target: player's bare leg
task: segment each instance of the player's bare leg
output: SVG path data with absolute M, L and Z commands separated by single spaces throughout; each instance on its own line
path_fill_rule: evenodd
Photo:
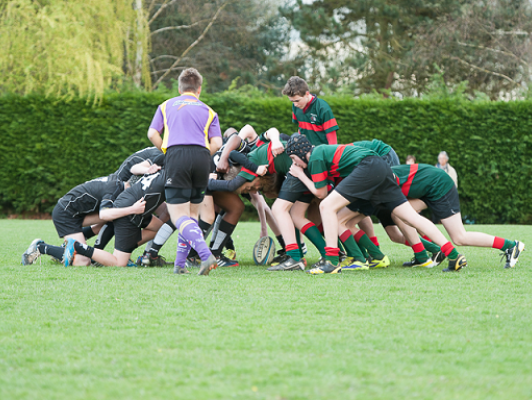
M 451 243 L 445 237 L 432 222 L 423 217 L 416 212 L 408 202 L 406 202 L 394 208 L 392 215 L 398 217 L 407 224 L 426 234 L 433 242 L 440 246 L 441 249 L 448 258 L 449 262 L 449 267 L 443 271 L 456 271 L 467 265 L 467 262 L 464 256 L 459 254 Z

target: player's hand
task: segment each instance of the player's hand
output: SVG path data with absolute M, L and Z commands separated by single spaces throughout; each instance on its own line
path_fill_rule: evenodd
M 268 169 L 268 165 L 262 165 L 258 167 L 256 172 L 258 176 L 263 176 L 267 173 Z
M 210 173 L 209 178 L 210 179 L 217 180 L 218 178 L 218 174 L 214 173 Z
M 277 141 L 272 141 L 271 146 L 272 155 L 275 157 L 280 154 L 284 152 L 284 147 L 281 141 L 279 141 L 275 140 Z
M 299 178 L 303 173 L 303 175 L 305 174 L 303 169 L 295 164 L 292 164 L 290 168 L 289 173 L 295 177 Z
M 219 160 L 217 167 L 217 171 L 221 173 L 227 173 L 229 168 L 229 163 L 227 159 L 223 157 L 222 156 Z
M 146 200 L 145 202 L 144 197 L 143 197 L 132 205 L 132 214 L 143 214 L 145 210 Z
M 156 164 L 152 164 L 148 169 L 146 173 L 147 174 L 152 174 L 160 170 L 161 168 L 162 167 Z

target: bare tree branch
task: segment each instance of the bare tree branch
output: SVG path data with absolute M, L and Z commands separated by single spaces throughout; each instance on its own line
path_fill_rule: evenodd
M 148 24 L 150 24 L 160 15 L 163 10 L 177 1 L 178 0 L 172 0 L 168 3 L 163 4 L 151 18 L 148 22 Z
M 148 8 L 148 14 L 150 13 L 153 8 L 155 4 L 156 0 L 152 0 Z
M 505 51 L 491 48 L 479 45 L 473 45 L 466 43 L 464 43 L 457 41 L 457 44 L 464 46 L 481 49 L 503 54 L 510 56 L 514 58 L 521 63 L 525 65 L 527 65 L 526 63 L 514 54 L 510 52 Z
M 469 63 L 467 61 L 463 60 L 458 57 L 454 56 L 451 56 L 450 58 L 458 61 L 474 69 L 496 76 L 502 77 L 502 78 L 507 80 L 512 83 L 517 84 L 519 83 L 515 81 L 509 77 L 505 75 L 479 67 Z
M 150 62 L 157 61 L 155 60 L 166 58 L 176 59 L 178 58 L 177 56 L 169 55 L 162 55 L 155 57 L 151 59 L 150 58 Z
M 151 35 L 165 31 L 170 30 L 188 29 L 198 25 L 203 22 L 207 21 L 209 20 L 201 20 L 189 25 L 173 26 L 165 27 L 158 29 L 152 32 L 151 31 Z
M 168 69 L 164 69 L 156 71 L 151 72 L 152 75 L 157 75 L 159 73 L 169 71 L 173 71 L 182 70 L 186 68 L 184 67 L 173 67 L 175 68 Z
M 182 58 L 204 38 L 206 34 L 218 17 L 219 14 L 225 7 L 230 2 L 227 2 L 220 6 L 208 25 L 204 30 L 200 36 L 188 47 L 174 63 L 155 83 L 152 88 L 154 91 L 160 83 L 171 71 L 174 68 L 178 65 Z

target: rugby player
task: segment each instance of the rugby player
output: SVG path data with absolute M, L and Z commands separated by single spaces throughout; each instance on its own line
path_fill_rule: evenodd
M 485 233 L 466 231 L 462 221 L 458 191 L 452 178 L 443 170 L 427 164 L 412 164 L 391 167 L 403 194 L 409 199 L 418 199 L 422 201 L 413 201 L 414 208 L 419 211 L 428 206 L 438 220 L 440 220 L 455 245 L 460 246 L 489 247 L 501 250 L 506 260 L 505 268 L 514 268 L 525 246 L 522 242 L 490 235 Z
M 293 160 L 295 165 L 290 172 L 298 177 L 316 197 L 324 199 L 320 204 L 320 208 L 326 243 L 326 262 L 323 266 L 309 270 L 312 274 L 335 273 L 341 272 L 338 258 L 339 250 L 337 246 L 338 228 L 338 212 L 343 208 L 357 199 L 370 201 L 375 205 L 383 205 L 404 221 L 423 232 L 442 248 L 449 261 L 449 270 L 458 270 L 467 264 L 465 256 L 459 254 L 454 247 L 431 222 L 417 214 L 394 181 L 393 174 L 386 162 L 374 151 L 356 146 L 338 145 L 326 145 L 315 147 L 303 135 L 292 136 L 287 145 L 286 152 Z M 327 183 L 330 178 L 343 178 L 327 197 Z M 312 180 L 307 177 L 303 169 L 308 167 Z
M 144 176 L 132 186 L 123 192 L 116 198 L 112 209 L 106 209 L 101 212 L 102 219 L 113 220 L 115 235 L 115 249 L 113 254 L 71 239 L 67 239 L 63 263 L 67 266 L 76 253 L 90 258 L 104 266 L 137 266 L 130 261 L 131 254 L 139 245 L 152 239 L 164 223 L 152 214 L 165 201 L 165 178 L 164 169 L 153 174 Z M 117 210 L 127 209 L 140 200 L 144 201 L 144 209 L 142 213 L 132 214 L 115 219 L 113 215 Z M 182 271 L 183 274 L 189 271 Z
M 59 200 L 52 213 L 53 222 L 59 237 L 67 241 L 71 239 L 81 243 L 86 243 L 85 237 L 83 233 L 83 227 L 98 224 L 104 224 L 107 218 L 115 219 L 128 215 L 144 212 L 145 203 L 143 199 L 139 200 L 129 207 L 113 211 L 111 216 L 102 214 L 106 210 L 112 208 L 114 202 L 120 193 L 131 185 L 127 182 L 121 181 L 115 173 L 108 176 L 94 179 L 77 186 L 71 190 Z M 47 254 L 58 260 L 63 260 L 64 247 L 50 245 L 39 239 L 35 239 L 24 253 L 22 257 L 22 265 L 32 264 L 42 254 Z M 90 265 L 90 258 L 79 255 L 70 261 L 69 265 L 84 266 Z
M 331 109 L 327 102 L 310 93 L 308 85 L 305 80 L 297 76 L 292 76 L 287 82 L 281 93 L 287 96 L 292 103 L 292 122 L 298 124 L 299 129 L 299 133 L 307 137 L 312 144 L 317 146 L 323 144 L 337 144 L 337 131 L 339 128 Z
M 202 261 L 198 275 L 206 275 L 217 266 L 216 259 L 207 246 L 197 222 L 199 206 L 204 197 L 208 182 L 211 162 L 210 157 L 222 146 L 222 138 L 217 114 L 199 99 L 201 93 L 202 77 L 196 69 L 188 68 L 181 73 L 178 79 L 180 96 L 166 101 L 159 106 L 148 131 L 148 137 L 155 146 L 166 153 L 165 163 L 166 175 L 165 193 L 168 210 L 173 224 L 179 231 L 177 251 L 174 273 L 184 273 L 187 256 L 191 248 L 195 248 Z M 164 130 L 164 139 L 160 136 Z

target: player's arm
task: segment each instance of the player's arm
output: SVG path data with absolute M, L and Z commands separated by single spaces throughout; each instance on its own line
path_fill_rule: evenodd
M 247 179 L 241 176 L 237 176 L 231 180 L 218 180 L 210 179 L 208 185 L 208 191 L 218 191 L 233 192 L 237 190 L 237 189 L 248 181 Z
M 284 152 L 284 147 L 281 141 L 280 140 L 280 134 L 277 128 L 270 128 L 269 130 L 265 132 L 265 138 L 269 140 L 270 140 L 272 153 L 275 156 Z
M 148 133 L 148 138 L 154 146 L 161 150 L 163 142 L 160 132 L 153 128 L 149 128 Z
M 100 219 L 107 221 L 112 221 L 119 218 L 134 214 L 143 214 L 145 209 L 146 201 L 142 198 L 130 206 L 121 208 L 114 208 L 112 199 L 104 199 L 101 204 L 99 214 Z
M 251 161 L 246 155 L 241 153 L 237 151 L 232 151 L 230 155 L 230 158 L 233 163 L 238 164 L 247 169 L 259 175 L 264 175 L 258 173 L 259 171 L 259 166 Z
M 209 140 L 210 146 L 210 152 L 211 156 L 215 154 L 221 147 L 223 143 L 221 136 L 220 137 L 216 136 L 217 137 L 213 137 Z
M 258 213 L 260 224 L 261 224 L 260 237 L 264 237 L 268 236 L 268 227 L 266 217 L 266 209 L 267 205 L 263 197 L 258 193 L 249 193 L 251 200 L 251 202 L 256 209 Z
M 240 148 L 242 144 L 242 139 L 237 135 L 233 135 L 227 142 L 221 155 L 217 167 L 217 171 L 222 173 L 226 173 L 229 168 L 229 162 L 228 162 L 231 152 Z
M 316 188 L 316 184 L 307 176 L 302 168 L 292 163 L 289 173 L 294 176 L 298 178 L 309 190 L 314 196 L 320 199 L 324 199 L 328 194 L 327 185 L 323 186 L 319 188 Z
M 143 161 L 143 162 L 136 164 L 131 167 L 130 172 L 134 175 L 142 175 L 155 173 L 161 169 L 161 165 L 153 164 L 148 160 Z
M 156 147 L 161 151 L 163 140 L 161 137 L 161 133 L 164 129 L 164 118 L 160 105 L 156 111 L 151 123 L 147 134 L 148 138 L 152 143 Z
M 329 145 L 337 144 L 337 131 L 339 127 L 330 107 L 326 104 L 323 116 L 323 120 L 322 125 L 324 129 L 324 133 L 326 134 L 326 138 Z
M 330 132 L 326 134 L 327 141 L 329 145 L 333 145 L 337 144 L 337 130 Z
M 247 124 L 242 128 L 238 134 L 239 137 L 243 140 L 247 140 L 248 142 L 252 142 L 256 140 L 258 136 L 257 132 L 255 130 L 251 125 Z

